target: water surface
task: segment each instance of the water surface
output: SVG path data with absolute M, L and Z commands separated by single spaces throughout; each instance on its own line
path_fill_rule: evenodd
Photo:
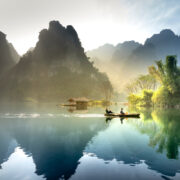
M 168 110 L 141 111 L 141 119 L 106 119 L 103 115 L 105 109 L 99 108 L 91 108 L 87 110 L 76 110 L 59 108 L 53 104 L 45 105 L 15 104 L 6 104 L 1 106 L 0 111 L 0 179 L 5 180 L 13 179 L 17 180 L 60 179 L 125 179 L 150 179 L 180 179 L 180 157 L 179 153 L 180 139 L 180 113 L 176 110 Z M 117 106 L 112 109 L 117 112 L 121 107 Z

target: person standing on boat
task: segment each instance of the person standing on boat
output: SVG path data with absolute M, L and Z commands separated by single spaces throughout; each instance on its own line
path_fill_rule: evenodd
M 123 112 L 123 108 L 121 108 L 120 114 L 124 114 L 122 115 L 126 114 Z

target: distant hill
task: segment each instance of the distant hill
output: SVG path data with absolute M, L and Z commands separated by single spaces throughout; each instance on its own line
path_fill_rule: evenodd
M 88 51 L 86 52 L 87 56 L 91 57 L 93 59 L 97 59 L 105 61 L 110 61 L 112 58 L 112 54 L 115 52 L 116 48 L 116 47 L 111 44 L 106 44 L 102 46 L 101 46 L 96 49 L 94 49 L 90 51 Z
M 6 39 L 6 35 L 4 33 L 0 32 L 0 77 L 8 70 L 16 64 L 19 60 L 19 56 L 15 49 L 14 49 L 13 45 L 9 43 Z
M 169 30 L 163 30 L 158 34 L 156 34 L 146 40 L 144 44 L 133 51 L 130 58 L 129 57 L 128 63 L 134 62 L 142 68 L 144 67 L 145 68 L 150 65 L 154 63 L 155 60 L 160 60 L 160 59 L 164 60 L 167 55 L 177 55 L 177 56 L 179 60 L 180 54 L 180 37 L 174 34 L 173 31 Z
M 125 84 L 126 80 L 123 76 L 128 77 L 122 73 L 124 73 L 124 70 L 120 67 L 123 67 L 123 64 L 126 64 L 126 62 L 129 57 L 132 53 L 137 47 L 141 46 L 142 45 L 137 42 L 133 41 L 125 41 L 125 42 L 117 44 L 116 46 L 110 45 L 110 44 L 102 46 L 94 50 L 90 51 L 87 52 L 88 56 L 89 56 L 91 61 L 93 61 L 96 67 L 100 69 L 100 71 L 105 72 L 107 73 L 112 83 L 114 88 L 119 92 L 122 91 L 122 86 Z M 107 59 L 106 54 L 108 54 L 108 58 Z M 108 52 L 107 50 L 108 48 Z
M 129 72 L 129 77 L 133 78 L 135 74 L 136 76 L 141 73 L 146 73 L 149 66 L 153 64 L 154 64 L 155 60 L 160 60 L 160 59 L 164 60 L 167 55 L 177 55 L 178 60 L 180 57 L 180 37 L 176 35 L 170 30 L 163 30 L 158 34 L 156 34 L 146 40 L 144 44 L 138 47 L 134 50 L 133 51 L 130 56 L 127 57 L 126 62 L 122 66 L 121 59 L 119 59 L 119 64 L 125 72 Z
M 156 50 L 156 55 L 158 59 L 163 59 L 165 58 L 167 54 L 172 54 L 177 55 L 180 59 L 180 36 L 176 35 L 175 35 L 173 31 L 169 29 L 164 29 L 166 30 L 163 30 L 158 34 L 153 35 L 150 39 L 149 37 L 145 42 L 145 46 L 147 44 L 153 44 L 155 46 Z
M 115 49 L 117 49 L 114 53 L 112 57 L 112 60 L 117 62 L 119 61 L 120 62 L 123 58 L 126 59 L 133 59 L 132 61 L 136 60 L 137 61 L 141 61 L 142 63 L 146 61 L 152 61 L 160 59 L 164 59 L 167 55 L 171 54 L 176 55 L 179 57 L 180 57 L 180 37 L 174 34 L 174 32 L 170 30 L 166 29 L 167 30 L 163 30 L 158 34 L 156 34 L 149 38 L 145 41 L 144 45 L 139 44 L 132 41 L 123 43 L 126 46 L 118 46 L 120 47 Z
M 131 55 L 134 50 L 141 46 L 142 45 L 137 42 L 133 41 L 126 41 L 122 43 L 120 43 L 116 46 L 116 50 L 115 51 L 112 55 L 112 56 L 111 60 L 116 63 L 117 62 L 122 61 L 126 61 L 129 56 Z
M 88 56 L 93 60 L 97 60 L 103 62 L 107 62 L 113 60 L 114 62 L 119 61 L 120 57 L 123 58 L 127 58 L 132 52 L 135 49 L 141 45 L 137 42 L 133 41 L 126 41 L 122 43 L 120 43 L 115 46 L 111 44 L 106 44 L 97 48 L 86 52 L 87 56 Z
M 5 78 L 1 80 L 0 84 L 2 89 L 1 98 L 8 98 L 12 100 L 25 100 L 34 99 L 38 101 L 57 101 L 68 98 L 73 97 L 78 97 L 101 98 L 105 98 L 108 90 L 112 91 L 111 83 L 109 81 L 106 75 L 99 72 L 97 68 L 94 68 L 92 63 L 88 59 L 84 52 L 84 50 L 81 45 L 78 35 L 74 28 L 70 25 L 66 27 L 62 26 L 58 21 L 50 21 L 48 29 L 44 29 L 40 32 L 38 41 L 35 48 L 28 52 L 21 58 L 19 62 L 16 66 L 12 68 L 9 74 Z
M 175 35 L 173 31 L 168 29 L 164 29 L 166 30 L 162 30 L 159 34 L 155 34 L 151 37 L 147 39 L 143 45 L 139 43 L 132 41 L 126 41 L 128 42 L 121 43 L 116 46 L 114 46 L 114 53 L 111 49 L 112 54 L 111 55 L 111 61 L 107 63 L 105 59 L 99 59 L 103 56 L 97 56 L 98 59 L 98 63 L 95 62 L 95 65 L 101 70 L 105 72 L 109 75 L 110 79 L 113 83 L 114 87 L 119 90 L 120 89 L 122 90 L 123 86 L 131 79 L 139 75 L 140 74 L 147 73 L 147 67 L 155 63 L 153 62 L 156 60 L 160 60 L 160 59 L 164 60 L 167 55 L 177 55 L 178 59 L 178 63 L 180 63 L 180 36 L 176 35 Z M 90 56 L 92 59 L 95 55 L 91 52 Z M 98 53 L 98 49 L 94 52 L 96 52 L 96 56 Z M 102 50 L 101 53 L 102 55 Z

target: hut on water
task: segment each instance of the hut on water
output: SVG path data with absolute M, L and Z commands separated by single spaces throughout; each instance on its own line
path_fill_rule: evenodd
M 70 104 L 75 105 L 78 107 L 87 107 L 90 100 L 84 97 L 80 97 L 82 98 L 70 98 L 68 101 Z

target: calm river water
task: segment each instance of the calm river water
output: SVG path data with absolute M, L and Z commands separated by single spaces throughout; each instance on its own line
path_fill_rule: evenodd
M 167 110 L 141 111 L 141 119 L 106 119 L 103 115 L 105 109 L 96 107 L 85 110 L 65 109 L 52 104 L 44 105 L 5 104 L 0 106 L 0 180 L 38 180 L 43 179 L 54 180 L 58 179 L 95 180 L 117 180 L 121 179 L 124 180 L 146 180 L 171 179 L 180 180 L 180 112 L 177 110 Z M 116 106 L 111 109 L 117 112 L 120 110 L 120 106 Z M 124 111 L 131 111 L 126 109 Z

